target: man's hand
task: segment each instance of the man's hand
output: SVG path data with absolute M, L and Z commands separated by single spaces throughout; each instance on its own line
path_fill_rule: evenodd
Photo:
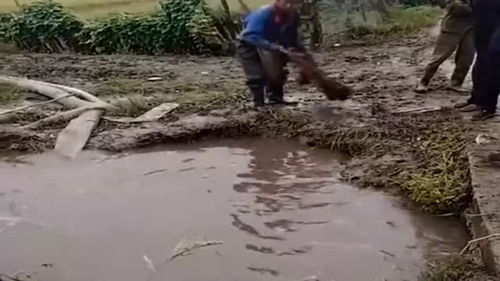
M 287 54 L 289 57 L 291 61 L 298 62 L 306 60 L 311 60 L 312 58 L 312 57 L 306 50 L 302 50 L 291 48 L 286 51 L 288 52 Z

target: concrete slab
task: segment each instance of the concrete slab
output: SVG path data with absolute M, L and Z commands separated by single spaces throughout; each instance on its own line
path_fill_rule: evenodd
M 470 146 L 469 151 L 469 158 L 470 164 L 473 202 L 470 209 L 470 214 L 465 214 L 470 229 L 474 239 L 496 234 L 500 234 L 500 166 L 488 160 L 488 156 L 492 153 L 496 152 L 500 152 L 500 142 L 496 141 L 488 144 L 475 144 Z M 487 267 L 495 272 L 500 273 L 500 237 L 493 238 L 484 240 L 478 243 L 481 250 L 483 260 Z

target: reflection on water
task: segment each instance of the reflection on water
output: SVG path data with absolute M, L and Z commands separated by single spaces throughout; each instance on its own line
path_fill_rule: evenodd
M 341 168 L 334 154 L 285 142 L 269 140 L 236 140 L 163 148 L 124 155 L 109 155 L 87 152 L 79 160 L 70 162 L 51 155 L 19 157 L 14 161 L 0 163 L 0 176 L 3 180 L 0 191 L 0 272 L 8 273 L 52 262 L 56 267 L 36 273 L 38 280 L 148 280 L 204 280 L 210 281 L 229 280 L 247 281 L 264 280 L 294 281 L 313 275 L 322 280 L 362 281 L 371 280 L 415 280 L 426 261 L 460 249 L 467 239 L 466 232 L 458 221 L 425 215 L 405 206 L 405 202 L 378 192 L 357 189 L 339 182 L 336 177 Z M 224 241 L 223 245 L 197 251 L 192 255 L 177 259 L 160 268 L 177 244 L 184 239 L 195 240 L 200 238 Z M 153 275 L 144 260 L 144 256 L 160 269 Z

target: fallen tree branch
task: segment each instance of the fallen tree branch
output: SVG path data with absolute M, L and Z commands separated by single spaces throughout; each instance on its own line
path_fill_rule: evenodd
M 74 96 L 74 94 L 66 94 L 68 95 L 58 97 L 47 101 L 36 103 L 20 107 L 13 109 L 0 112 L 0 116 L 14 113 L 33 107 L 40 106 L 52 103 L 68 97 Z
M 60 98 L 64 96 L 68 95 L 68 93 L 60 88 L 52 86 L 47 83 L 39 81 L 27 79 L 0 75 L 0 82 L 8 83 L 9 84 L 38 93 L 42 95 L 53 99 Z M 92 103 L 82 100 L 76 97 L 68 97 L 65 99 L 60 99 L 59 102 L 65 106 L 73 108 L 91 106 Z
M 171 257 L 165 260 L 160 264 L 153 269 L 155 269 L 148 278 L 147 281 L 151 281 L 155 277 L 157 273 L 161 271 L 172 262 L 176 258 L 182 257 L 193 254 L 195 250 L 198 250 L 202 248 L 219 245 L 224 243 L 221 241 L 214 241 L 208 240 L 196 241 L 188 244 L 185 240 L 182 240 L 174 249 Z
M 54 115 L 37 121 L 26 125 L 21 127 L 21 129 L 35 129 L 51 124 L 59 122 L 68 120 L 74 118 L 79 115 L 90 110 L 104 110 L 105 108 L 106 107 L 98 106 L 90 106 L 88 107 L 82 107 L 58 113 Z
M 76 88 L 45 82 L 27 79 L 8 76 L 0 76 L 0 82 L 8 83 L 21 88 L 33 91 L 53 99 L 47 102 L 43 102 L 44 104 L 57 101 L 63 105 L 74 109 L 66 111 L 32 123 L 22 127 L 25 129 L 35 129 L 51 123 L 65 121 L 72 119 L 64 130 L 60 132 L 56 141 L 55 147 L 55 151 L 65 156 L 73 158 L 81 151 L 87 142 L 90 136 L 92 131 L 97 125 L 105 110 L 109 105 L 98 98 L 82 90 Z M 26 107 L 14 109 L 14 112 L 27 108 Z
M 152 109 L 138 117 L 135 118 L 131 117 L 123 117 L 119 118 L 105 117 L 102 119 L 113 122 L 124 123 L 135 123 L 150 122 L 157 121 L 178 107 L 180 105 L 176 103 L 164 103 Z
M 90 137 L 91 133 L 97 126 L 101 117 L 104 112 L 104 108 L 92 109 L 85 112 L 70 122 L 67 127 L 60 132 L 56 141 L 54 150 L 60 154 L 67 157 L 74 158 L 84 147 Z
M 221 241 L 198 241 L 191 243 L 186 243 L 185 241 L 181 241 L 176 247 L 173 252 L 172 256 L 170 257 L 170 261 L 171 261 L 179 257 L 181 257 L 193 254 L 194 250 L 195 250 L 206 247 L 223 244 L 223 242 Z
M 500 233 L 497 233 L 489 235 L 483 237 L 477 238 L 469 241 L 459 254 L 461 256 L 467 252 L 467 251 L 473 244 L 481 242 L 481 241 L 493 239 L 499 237 L 500 237 Z
M 67 86 L 56 84 L 51 83 L 47 83 L 47 84 L 63 90 L 76 95 L 85 100 L 91 102 L 99 104 L 105 106 L 103 105 L 109 106 L 108 104 L 95 96 L 88 93 L 88 92 L 75 88 Z M 47 82 L 42 82 L 45 83 Z

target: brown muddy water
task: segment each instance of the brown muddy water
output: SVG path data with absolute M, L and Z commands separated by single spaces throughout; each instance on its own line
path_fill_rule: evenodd
M 336 155 L 286 142 L 270 140 L 231 140 L 220 142 L 172 146 L 120 155 L 108 155 L 96 152 L 84 152 L 78 160 L 68 161 L 49 154 L 4 159 L 0 164 L 0 273 L 12 273 L 22 269 L 30 271 L 45 263 L 52 263 L 54 267 L 35 270 L 34 280 L 67 281 L 136 281 L 141 280 L 210 281 L 233 280 L 244 281 L 267 280 L 298 281 L 313 275 L 322 281 L 415 280 L 427 262 L 460 250 L 468 238 L 465 230 L 458 220 L 427 215 L 415 210 L 401 199 L 371 190 L 361 190 L 337 181 L 341 166 Z M 191 255 L 168 260 L 173 249 L 182 241 L 218 240 L 224 243 L 192 251 Z

